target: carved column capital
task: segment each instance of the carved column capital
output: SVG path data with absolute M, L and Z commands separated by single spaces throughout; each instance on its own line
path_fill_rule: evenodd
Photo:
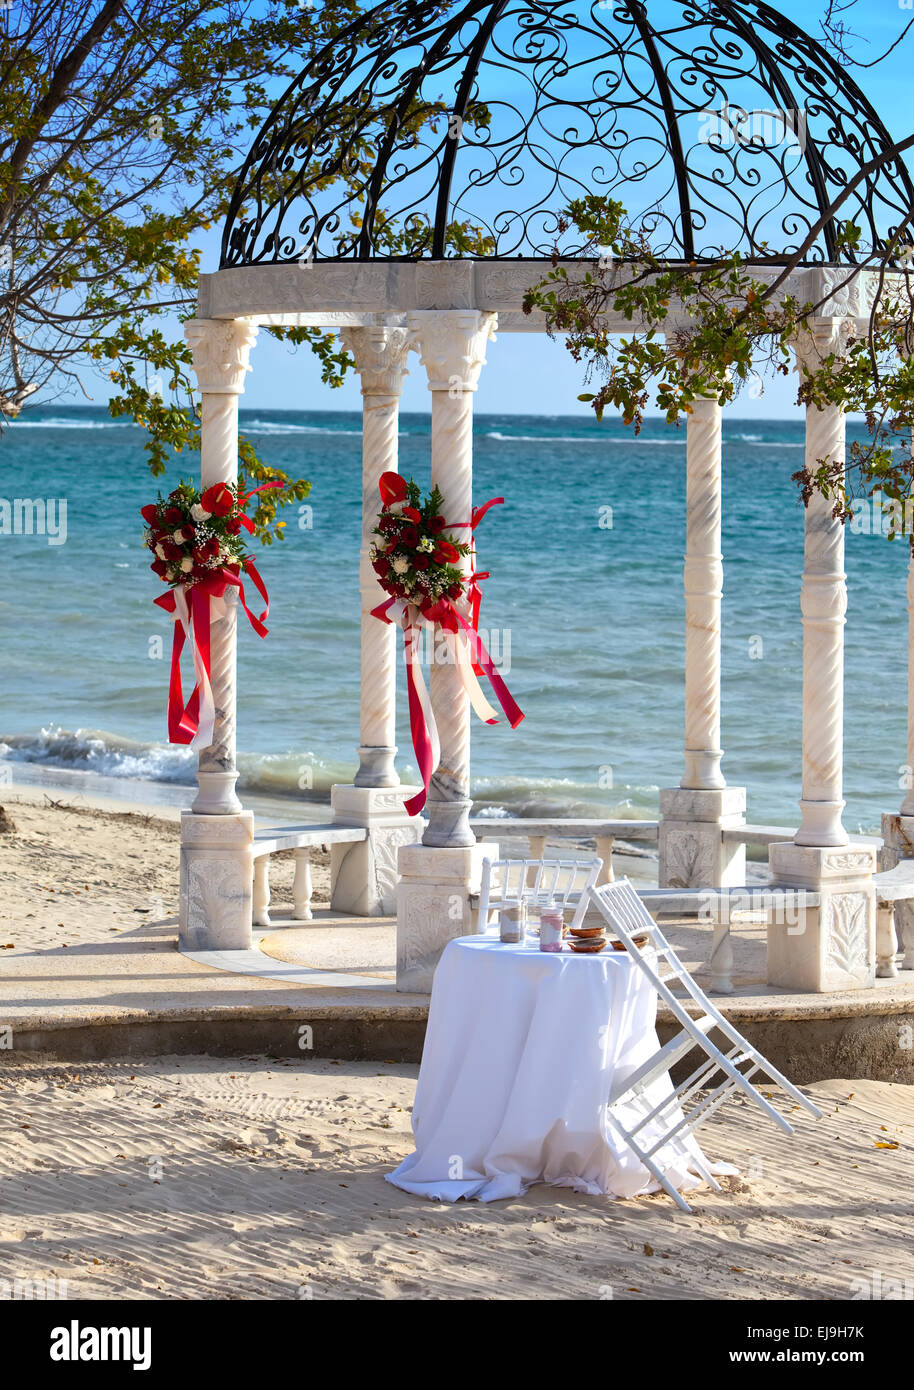
M 258 327 L 245 319 L 230 320 L 194 319 L 185 324 L 185 335 L 193 355 L 193 363 L 199 390 L 203 394 L 239 395 L 243 393 L 246 373 L 251 370 L 249 359 L 251 349 L 257 340 Z
M 404 379 L 408 372 L 406 364 L 411 344 L 408 328 L 376 326 L 345 328 L 341 333 L 341 340 L 344 347 L 353 357 L 360 376 L 362 395 L 400 396 Z
M 495 338 L 498 317 L 495 313 L 476 310 L 446 310 L 442 311 L 413 311 L 408 314 L 408 324 L 411 344 L 419 354 L 427 373 L 429 389 L 434 392 L 445 391 L 452 395 L 476 391 L 488 340 Z
M 819 369 L 827 358 L 833 354 L 838 357 L 843 356 L 849 339 L 853 334 L 855 325 L 853 319 L 837 317 L 811 317 L 797 332 L 794 341 L 798 370 L 803 374 L 811 374 Z

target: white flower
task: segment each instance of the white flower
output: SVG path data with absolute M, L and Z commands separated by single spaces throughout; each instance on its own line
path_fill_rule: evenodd
M 417 550 L 428 552 L 432 552 L 435 547 L 435 543 L 429 537 L 424 537 L 418 544 Z
M 409 562 L 404 556 L 398 556 L 393 559 L 392 566 L 394 573 L 401 575 L 405 574 L 409 568 Z
M 209 520 L 212 514 L 208 511 L 199 503 L 194 503 L 191 508 L 191 514 L 195 522 L 203 522 Z
M 182 544 L 184 540 L 183 531 L 180 527 L 173 532 L 172 539 L 178 544 Z
M 160 560 L 164 560 L 166 558 L 164 550 L 161 544 L 157 544 L 155 548 L 155 553 Z
M 184 557 L 180 562 L 180 570 L 185 573 L 189 572 L 193 567 L 193 559 L 190 557 Z

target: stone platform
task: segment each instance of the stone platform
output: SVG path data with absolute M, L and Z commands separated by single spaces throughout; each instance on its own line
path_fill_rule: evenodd
M 320 908 L 311 924 L 285 923 L 281 917 L 260 934 L 256 951 L 183 955 L 177 950 L 174 919 L 146 924 L 113 939 L 60 949 L 17 952 L 4 960 L 0 1026 L 0 1045 L 72 1059 L 205 1052 L 215 1055 L 263 1054 L 411 1062 L 420 1059 L 429 997 L 395 991 L 395 924 L 392 918 L 351 918 Z M 765 985 L 765 933 L 761 926 L 741 926 L 735 934 L 735 993 L 715 1002 L 794 1081 L 805 1083 L 836 1076 L 914 1082 L 914 971 L 878 983 L 875 989 L 840 994 L 795 994 Z M 705 984 L 709 933 L 692 921 L 665 925 L 687 964 Z M 661 1040 L 671 1035 L 675 1023 L 661 1011 L 657 1022 Z

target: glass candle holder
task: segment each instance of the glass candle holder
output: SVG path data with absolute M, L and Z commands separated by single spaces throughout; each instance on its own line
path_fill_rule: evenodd
M 521 943 L 524 939 L 526 913 L 524 903 L 500 908 L 499 916 L 500 940 L 505 943 Z
M 563 915 L 560 909 L 543 908 L 540 913 L 540 931 L 539 950 L 547 952 L 561 952 L 563 948 L 563 936 L 564 922 Z

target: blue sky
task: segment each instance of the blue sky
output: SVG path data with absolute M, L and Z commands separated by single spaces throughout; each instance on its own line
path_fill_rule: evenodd
M 573 362 L 560 342 L 552 342 L 540 334 L 503 334 L 488 347 L 488 361 L 480 380 L 476 409 L 482 412 L 556 414 L 587 413 L 588 407 L 575 399 L 585 388 L 580 367 Z M 262 333 L 254 354 L 243 404 L 248 407 L 279 409 L 357 410 L 361 404 L 355 380 L 336 391 L 321 384 L 318 365 L 308 350 L 293 352 Z M 874 70 L 855 69 L 853 76 L 879 112 L 890 133 L 900 138 L 910 133 L 911 88 L 910 71 L 914 50 L 914 29 L 897 50 Z M 879 55 L 898 37 L 913 12 L 892 0 L 876 5 L 860 0 L 843 16 L 849 27 L 861 36 L 851 50 L 863 62 Z M 786 418 L 796 413 L 794 379 L 765 380 L 763 394 L 755 398 L 744 392 L 734 409 L 743 418 Z M 403 398 L 404 410 L 428 411 L 430 399 L 419 358 L 413 356 Z M 797 0 L 788 6 L 781 0 L 791 19 L 816 37 L 825 7 L 823 0 Z M 214 270 L 218 267 L 219 236 L 214 234 L 203 243 L 203 270 Z M 108 394 L 105 382 L 85 379 L 86 386 L 95 399 L 103 402 Z

